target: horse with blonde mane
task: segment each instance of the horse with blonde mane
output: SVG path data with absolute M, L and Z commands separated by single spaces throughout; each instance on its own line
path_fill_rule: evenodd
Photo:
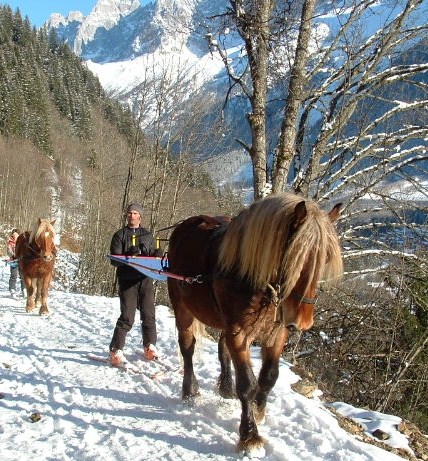
M 168 290 L 175 316 L 180 350 L 183 357 L 184 369 L 182 399 L 191 400 L 199 395 L 199 388 L 193 367 L 193 356 L 196 342 L 198 321 L 221 331 L 218 348 L 221 370 L 218 384 L 219 394 L 225 398 L 239 398 L 241 405 L 238 451 L 250 454 L 263 448 L 264 442 L 258 433 L 257 423 L 264 419 L 267 399 L 279 376 L 279 362 L 291 328 L 306 330 L 312 326 L 319 281 L 337 279 L 342 273 L 342 258 L 334 223 L 338 219 L 341 204 L 337 204 L 328 214 L 322 211 L 316 203 L 288 193 L 261 199 L 242 211 L 234 219 L 201 215 L 188 218 L 177 226 L 170 237 L 168 253 L 169 269 L 173 274 L 185 274 L 194 283 L 187 283 L 177 278 L 168 278 Z M 254 340 L 261 346 L 262 365 L 257 380 L 252 369 L 249 349 Z M 233 383 L 231 363 L 234 367 L 236 384 Z
M 37 305 L 40 305 L 39 315 L 49 315 L 48 300 L 48 292 L 53 273 L 57 249 L 55 245 L 55 232 L 54 228 L 55 220 L 50 222 L 49 220 L 39 218 L 32 231 L 27 231 L 19 235 L 16 244 L 16 255 L 19 261 L 19 266 L 27 291 L 26 312 L 31 313 Z

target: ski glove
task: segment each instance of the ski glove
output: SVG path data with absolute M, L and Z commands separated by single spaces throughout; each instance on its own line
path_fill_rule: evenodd
M 136 256 L 141 254 L 140 248 L 137 246 L 131 246 L 129 249 L 128 253 L 132 256 Z

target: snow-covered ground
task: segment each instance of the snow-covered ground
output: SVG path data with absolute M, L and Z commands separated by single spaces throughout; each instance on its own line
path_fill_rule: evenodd
M 157 364 L 144 361 L 141 357 L 140 331 L 136 324 L 129 334 L 125 351 L 130 360 L 143 371 L 141 375 L 117 369 L 87 358 L 89 353 L 105 356 L 119 309 L 118 298 L 98 297 L 53 290 L 50 295 L 51 316 L 45 317 L 25 313 L 24 299 L 12 299 L 7 291 L 8 269 L 1 267 L 0 272 L 0 318 L 2 329 L 0 336 L 0 460 L 5 461 L 47 460 L 52 461 L 104 461 L 177 460 L 196 461 L 208 459 L 219 461 L 240 459 L 235 450 L 240 413 L 239 401 L 223 400 L 216 392 L 216 380 L 219 373 L 216 345 L 207 339 L 202 340 L 195 362 L 202 397 L 191 408 L 181 402 L 181 371 L 169 371 L 152 380 L 152 375 L 161 369 Z M 320 399 L 308 399 L 293 391 L 289 385 L 299 379 L 282 361 L 279 379 L 269 399 L 266 423 L 258 427 L 266 442 L 265 460 L 310 461 L 395 461 L 404 459 L 362 441 L 342 430 Z M 400 418 L 338 404 L 340 409 L 371 429 L 378 427 L 390 434 L 389 443 L 407 449 L 407 440 L 395 429 Z M 167 306 L 157 306 L 159 340 L 158 345 L 164 361 L 175 367 L 180 367 L 173 315 Z M 258 349 L 254 348 L 254 367 L 259 368 Z

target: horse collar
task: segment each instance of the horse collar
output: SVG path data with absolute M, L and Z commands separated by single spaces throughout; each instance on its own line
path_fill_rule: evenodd
M 33 242 L 33 244 L 33 246 L 31 243 L 27 243 L 27 247 L 32 254 L 32 256 L 30 255 L 23 256 L 23 259 L 31 260 L 38 259 L 44 259 L 44 257 L 41 253 L 40 249 L 37 244 L 38 243 Z M 55 253 L 48 258 L 46 258 L 46 261 L 50 261 L 54 259 L 55 257 Z M 34 248 L 34 246 L 35 244 L 36 248 Z

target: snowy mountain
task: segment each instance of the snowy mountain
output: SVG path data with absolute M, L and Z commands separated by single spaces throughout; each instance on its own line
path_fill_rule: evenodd
M 99 0 L 90 14 L 86 18 L 80 11 L 71 11 L 66 19 L 60 14 L 56 13 L 52 14 L 48 22 L 48 27 L 56 29 L 61 36 L 67 37 L 68 41 L 72 48 L 78 55 L 82 54 L 83 49 L 89 42 L 93 41 L 98 30 L 103 29 L 107 32 L 114 27 L 121 19 L 129 14 L 140 6 L 140 0 Z
M 204 36 L 206 32 L 204 28 L 205 18 L 225 9 L 226 0 L 215 2 L 204 0 L 159 0 L 155 1 L 145 0 L 99 0 L 90 14 L 86 18 L 79 12 L 71 12 L 66 18 L 57 13 L 52 14 L 46 25 L 50 28 L 55 29 L 59 36 L 65 40 L 76 53 L 86 60 L 90 60 L 97 63 L 105 63 L 130 61 L 142 55 L 152 53 L 159 49 L 168 54 L 173 54 L 185 48 L 198 58 L 210 53 Z M 120 82 L 116 82 L 117 87 L 121 86 Z
M 211 114 L 221 112 L 220 108 L 209 110 L 223 94 L 217 87 L 225 77 L 224 66 L 219 56 L 211 54 L 206 38 L 207 31 L 206 18 L 225 10 L 228 0 L 213 2 L 206 0 L 159 0 L 155 1 L 109 0 L 99 0 L 91 13 L 86 17 L 74 11 L 66 17 L 56 14 L 52 14 L 47 24 L 49 28 L 55 29 L 59 37 L 87 62 L 88 67 L 97 75 L 104 89 L 110 94 L 129 105 L 135 113 L 141 115 L 142 125 L 148 128 L 157 114 L 159 94 L 167 94 L 163 104 L 163 117 L 169 117 L 178 107 L 182 107 L 182 120 L 188 116 L 185 105 L 198 90 L 205 86 L 204 95 L 211 95 L 204 103 L 209 114 L 206 121 L 200 118 L 202 124 L 211 124 Z M 224 149 L 231 140 L 224 134 L 214 149 L 212 142 L 199 147 L 199 151 L 211 157 Z
M 90 14 L 86 17 L 77 12 L 72 12 L 65 18 L 58 14 L 52 14 L 47 24 L 49 28 L 55 29 L 58 35 L 79 55 L 87 62 L 88 66 L 99 78 L 104 88 L 110 93 L 128 104 L 138 113 L 141 100 L 150 105 L 155 98 L 154 94 L 147 96 L 147 82 L 152 82 L 167 78 L 170 85 L 185 78 L 189 83 L 186 87 L 187 97 L 208 82 L 215 80 L 224 70 L 221 60 L 211 54 L 205 37 L 207 30 L 204 25 L 206 17 L 217 13 L 225 8 L 226 0 L 211 2 L 207 0 L 142 0 L 99 0 Z M 142 121 L 147 125 L 151 122 L 152 114 L 149 110 Z

